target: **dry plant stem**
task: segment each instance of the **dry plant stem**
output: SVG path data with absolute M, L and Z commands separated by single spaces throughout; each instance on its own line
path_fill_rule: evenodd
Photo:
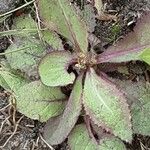
M 1 150 L 2 149 L 6 146 L 9 141 L 16 133 L 20 122 L 23 118 L 25 116 L 22 116 L 17 122 L 15 126 L 15 128 L 12 134 L 11 135 L 1 147 L 0 145 Z
M 12 105 L 10 104 L 9 104 L 4 107 L 0 109 L 0 112 L 5 110 L 6 109 L 10 106 Z
M 144 72 L 145 76 L 145 80 L 150 83 L 150 77 L 148 71 L 147 70 Z
M 7 119 L 6 117 L 4 121 L 2 121 L 0 129 L 0 134 L 1 134 L 4 124 L 6 123 L 11 116 L 8 116 Z
M 43 142 L 52 150 L 56 150 L 54 148 L 45 141 L 41 134 L 40 133 L 40 137 Z
M 38 147 L 39 139 L 41 138 L 38 137 L 35 143 L 35 146 Z
M 0 17 L 3 17 L 12 13 L 25 7 L 33 3 L 35 0 L 33 0 L 17 8 L 5 13 L 0 15 Z
M 36 2 L 34 2 L 35 11 L 37 20 L 37 25 L 38 33 L 40 40 L 42 40 L 41 35 L 41 31 L 40 33 L 41 27 L 40 23 L 41 21 L 39 15 L 38 8 Z
M 35 148 L 35 142 L 33 140 L 32 144 L 33 142 L 31 150 L 34 150 Z

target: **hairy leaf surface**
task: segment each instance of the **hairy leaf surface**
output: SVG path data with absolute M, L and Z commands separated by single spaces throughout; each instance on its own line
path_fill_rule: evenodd
M 6 66 L 9 64 L 4 63 L 6 62 L 1 62 L 2 67 L 0 69 L 0 86 L 1 86 L 6 90 L 11 90 L 9 91 L 15 92 L 21 87 L 29 82 L 29 81 L 22 76 L 14 72 L 10 71 L 10 70 L 9 66 Z
M 47 27 L 51 30 L 52 30 L 56 31 L 64 36 L 74 44 L 76 50 L 78 51 L 80 50 L 84 52 L 87 51 L 88 44 L 87 37 L 87 30 L 85 25 L 77 15 L 75 11 L 68 0 L 41 0 L 37 3 L 39 3 L 39 6 L 40 14 L 44 21 Z
M 76 125 L 72 132 L 70 134 L 68 138 L 68 143 L 71 150 L 98 150 L 99 148 L 98 149 L 98 144 L 89 136 L 88 131 L 85 125 L 83 124 L 78 124 L 80 125 Z
M 49 30 L 46 30 L 41 32 L 42 36 L 42 39 L 47 43 L 45 44 L 49 44 L 53 49 L 58 50 L 63 50 L 64 49 L 62 43 L 62 42 L 58 35 L 55 33 Z
M 16 96 L 17 110 L 28 117 L 32 119 L 34 119 L 38 120 L 42 122 L 46 121 L 50 118 L 58 115 L 63 112 L 65 101 L 65 96 L 58 87 L 52 88 L 54 87 L 48 87 L 44 85 L 39 81 L 35 81 L 25 85 L 19 89 L 16 93 Z
M 123 142 L 119 139 L 114 137 L 109 137 L 111 138 L 107 137 L 105 138 L 101 140 L 100 139 L 100 143 L 99 150 L 126 150 L 126 148 Z
M 99 143 L 99 144 L 95 142 L 95 140 L 91 138 L 85 125 L 83 124 L 78 124 L 80 125 L 76 125 L 72 132 L 70 134 L 68 138 L 68 143 L 71 150 L 80 150 L 78 149 L 83 150 L 126 150 L 125 146 L 122 141 L 117 138 L 116 138 L 112 136 L 105 137 L 101 137 L 101 139 Z
M 27 39 L 25 38 L 15 38 L 14 43 L 10 45 L 6 51 L 6 56 L 7 60 L 12 68 L 18 70 L 18 69 L 24 72 L 30 76 L 31 75 L 36 75 L 37 73 L 37 69 L 38 63 L 41 57 L 46 53 L 45 50 L 40 42 L 34 38 Z
M 104 53 L 98 56 L 98 62 L 124 62 L 134 60 L 140 60 L 139 54 L 146 48 L 150 48 L 150 30 L 149 25 L 150 27 L 150 21 L 149 16 L 150 18 L 150 13 L 149 13 L 146 15 L 141 17 L 141 20 L 138 21 L 136 27 L 135 27 L 133 32 L 129 33 L 125 38 L 121 40 L 113 46 L 109 47 Z
M 110 82 L 107 78 L 101 75 L 100 77 L 96 75 L 96 74 L 93 69 L 91 69 L 87 72 L 86 76 L 84 88 L 83 97 L 83 104 L 85 108 L 86 112 L 91 118 L 94 122 L 96 125 L 101 126 L 115 135 L 126 141 L 131 141 L 132 137 L 131 122 L 131 118 L 127 103 L 125 98 L 121 91 L 117 89 L 117 87 Z
M 123 81 L 121 82 L 117 80 L 116 82 L 117 82 L 120 87 L 121 88 L 125 91 L 126 95 L 126 96 L 128 99 L 128 101 L 130 104 L 132 119 L 133 129 L 134 133 L 139 134 L 146 135 L 150 135 L 150 85 L 149 83 L 141 82 L 136 82 L 138 83 L 128 81 L 124 82 Z
M 45 85 L 50 86 L 63 86 L 74 82 L 75 78 L 75 77 L 74 73 L 68 73 L 67 70 L 70 64 L 74 62 L 74 58 L 72 54 L 71 56 L 71 53 L 62 51 L 56 51 L 48 54 L 43 58 L 39 66 L 39 74 L 41 78 L 41 80 Z
M 80 114 L 80 112 L 82 108 L 81 102 L 82 100 L 82 75 L 78 77 L 76 81 L 69 99 L 68 104 L 67 104 L 65 109 L 62 115 L 57 117 L 58 118 L 53 118 L 48 121 L 44 130 L 44 137 L 48 143 L 52 145 L 56 145 L 62 143 L 67 137 L 70 132 L 74 126 Z
M 22 16 L 20 16 L 16 18 L 13 19 L 13 24 L 11 30 L 7 30 L 2 32 L 0 32 L 0 37 L 3 36 L 13 35 L 14 36 L 24 37 L 36 35 L 38 33 L 38 29 L 36 23 L 31 17 L 32 16 L 26 15 Z

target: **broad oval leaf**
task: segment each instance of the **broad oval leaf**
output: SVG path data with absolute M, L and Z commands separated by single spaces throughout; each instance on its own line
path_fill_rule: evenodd
M 74 82 L 75 78 L 75 77 L 74 73 L 68 73 L 67 70 L 70 64 L 74 62 L 75 60 L 74 56 L 72 55 L 70 54 L 72 53 L 61 51 L 56 51 L 48 54 L 43 58 L 39 65 L 39 74 L 41 78 L 41 80 L 45 85 L 50 86 L 63 86 Z
M 66 98 L 65 96 L 58 87 L 52 88 L 54 87 L 48 87 L 44 85 L 39 81 L 35 81 L 21 87 L 16 93 L 16 96 L 17 110 L 28 117 L 32 119 L 35 119 L 40 121 L 43 122 L 47 121 L 50 118 L 58 115 L 63 112 L 65 102 L 64 99 Z
M 83 104 L 86 111 L 87 115 L 89 115 L 96 125 L 101 126 L 108 131 L 119 137 L 123 140 L 127 141 L 131 141 L 132 139 L 131 118 L 127 103 L 125 98 L 121 91 L 117 89 L 117 87 L 110 82 L 106 77 L 98 76 L 93 69 L 91 69 L 87 72 L 86 76 L 84 88 L 83 97 Z
M 11 67 L 12 68 L 17 70 L 21 70 L 21 71 L 26 73 L 29 76 L 33 76 L 37 75 L 37 67 L 39 62 L 42 56 L 43 57 L 46 53 L 45 48 L 43 48 L 43 45 L 36 39 L 32 37 L 32 38 L 29 39 L 25 38 L 16 38 L 14 39 L 14 43 L 9 46 L 5 53 L 7 60 Z
M 40 15 L 43 19 L 47 27 L 51 30 L 53 30 L 64 36 L 74 44 L 76 50 L 78 51 L 82 50 L 80 51 L 86 52 L 87 50 L 88 45 L 87 36 L 87 30 L 85 24 L 77 15 L 75 11 L 68 0 L 40 0 L 38 3 L 39 7 Z
M 106 62 L 124 62 L 134 60 L 140 60 L 140 58 L 139 56 L 144 49 L 146 48 L 150 48 L 150 27 L 149 29 L 150 23 L 150 12 L 146 15 L 142 16 L 140 20 L 137 23 L 136 27 L 135 27 L 133 32 L 129 33 L 125 38 L 121 40 L 113 46 L 109 47 L 104 53 L 99 55 L 98 58 L 97 57 L 99 63 Z
M 47 123 L 44 130 L 44 137 L 47 142 L 52 145 L 56 145 L 62 143 L 67 137 L 70 132 L 74 126 L 80 114 L 80 112 L 82 108 L 82 103 L 81 105 L 82 97 L 82 81 L 83 75 L 82 75 L 78 77 L 76 81 L 69 99 L 68 104 L 67 104 L 65 109 L 62 115 L 55 118 L 50 119 Z
M 89 136 L 88 131 L 85 125 L 86 124 L 79 124 L 78 126 L 77 124 L 70 134 L 68 138 L 68 143 L 71 150 L 98 150 L 99 148 L 98 149 L 98 144 Z

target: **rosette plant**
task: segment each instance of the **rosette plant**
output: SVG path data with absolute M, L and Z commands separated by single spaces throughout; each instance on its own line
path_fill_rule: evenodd
M 43 84 L 53 87 L 58 86 L 65 86 L 73 83 L 73 88 L 63 113 L 59 116 L 55 118 L 50 119 L 46 126 L 45 131 L 45 137 L 50 144 L 54 145 L 62 143 L 66 138 L 69 134 L 75 125 L 80 115 L 88 116 L 91 121 L 95 124 L 123 140 L 131 143 L 133 131 L 132 133 L 131 115 L 130 112 L 125 95 L 114 83 L 110 81 L 106 74 L 104 72 L 98 71 L 98 65 L 105 63 L 118 63 L 130 61 L 135 60 L 140 60 L 139 56 L 142 51 L 150 48 L 149 35 L 145 35 L 145 30 L 140 29 L 144 27 L 136 27 L 134 33 L 128 35 L 126 39 L 122 41 L 115 47 L 111 47 L 106 51 L 101 54 L 96 54 L 93 50 L 89 48 L 88 39 L 88 30 L 83 20 L 80 19 L 77 15 L 75 11 L 67 0 L 56 0 L 58 1 L 50 0 L 42 0 L 38 3 L 39 7 L 40 15 L 46 27 L 54 31 L 68 39 L 72 43 L 73 47 L 73 51 L 55 51 L 51 52 L 44 57 L 41 61 L 38 68 L 40 77 Z M 140 26 L 145 26 L 150 23 L 145 19 Z
M 105 71 L 100 67 L 104 64 L 114 65 L 124 63 L 131 61 L 144 61 L 150 65 L 150 21 L 149 19 L 150 13 L 143 15 L 142 19 L 138 21 L 134 31 L 130 33 L 123 39 L 114 45 L 109 47 L 103 53 L 99 54 L 94 51 L 88 40 L 90 28 L 80 16 L 68 0 L 39 0 L 37 4 L 42 24 L 43 30 L 37 30 L 37 26 L 34 20 L 28 16 L 19 17 L 15 20 L 10 33 L 14 35 L 14 43 L 5 51 L 6 60 L 1 62 L 0 75 L 0 83 L 5 89 L 10 90 L 14 95 L 16 102 L 16 109 L 26 116 L 46 123 L 43 136 L 49 145 L 57 145 L 68 139 L 68 143 L 71 150 L 85 149 L 94 150 L 98 149 L 107 150 L 115 149 L 116 150 L 126 150 L 125 146 L 121 140 L 128 142 L 132 141 L 133 134 L 137 134 L 150 135 L 149 119 L 150 109 L 149 99 L 150 95 L 149 87 L 149 83 L 133 85 L 133 83 L 126 82 L 120 85 L 118 80 L 115 84 L 107 75 Z M 62 87 L 66 87 L 69 85 L 73 86 L 68 98 L 61 90 Z M 73 50 L 63 48 L 61 39 L 68 41 Z M 53 51 L 47 50 L 47 45 L 53 47 Z M 132 96 L 134 96 L 135 101 L 131 102 Z M 40 39 L 36 37 L 38 32 L 40 36 Z M 8 35 L 8 31 L 3 33 Z M 142 110 L 138 102 L 142 105 Z

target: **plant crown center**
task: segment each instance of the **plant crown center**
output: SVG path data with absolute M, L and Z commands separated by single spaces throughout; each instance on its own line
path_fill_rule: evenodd
M 95 63 L 96 65 L 95 55 L 93 53 L 89 52 L 87 53 L 79 53 L 78 56 L 78 61 L 76 65 L 76 67 L 78 67 L 80 69 L 85 69 L 94 65 Z

